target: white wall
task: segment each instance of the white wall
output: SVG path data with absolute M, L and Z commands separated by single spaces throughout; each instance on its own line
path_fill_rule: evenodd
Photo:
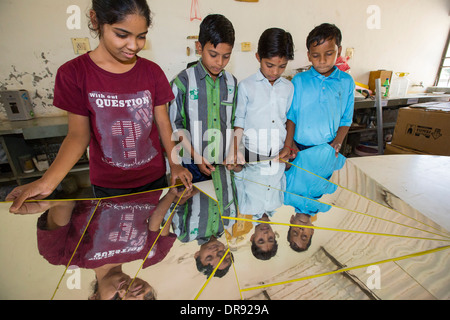
M 293 73 L 293 69 L 307 65 L 305 41 L 307 35 L 313 27 L 323 22 L 335 23 L 343 33 L 343 53 L 347 47 L 355 48 L 354 58 L 348 62 L 355 81 L 367 84 L 370 71 L 380 69 L 409 72 L 412 85 L 422 82 L 425 87 L 433 85 L 450 26 L 449 9 L 449 0 L 323 0 L 312 1 L 302 0 L 261 0 L 257 3 L 247 3 L 230 0 L 198 0 L 200 17 L 204 17 L 210 13 L 222 13 L 233 22 L 236 32 L 236 45 L 228 69 L 240 80 L 256 71 L 258 67 L 254 54 L 259 36 L 265 29 L 274 26 L 283 28 L 292 33 L 296 47 L 295 58 L 288 66 L 288 73 Z M 75 57 L 70 38 L 89 37 L 92 50 L 97 44 L 97 40 L 92 38 L 87 26 L 86 14 L 90 5 L 90 0 L 0 0 L 0 85 L 0 90 L 11 89 L 26 89 L 31 93 L 36 109 L 37 116 L 50 116 L 63 114 L 52 105 L 54 79 L 57 69 L 62 63 Z M 190 46 L 193 52 L 193 40 L 187 40 L 186 36 L 198 34 L 199 20 L 190 21 L 191 0 L 148 0 L 153 16 L 153 24 L 148 35 L 149 49 L 141 52 L 140 56 L 153 60 L 161 66 L 170 80 L 190 62 L 197 59 L 194 54 L 186 56 L 186 47 Z M 81 18 L 80 29 L 67 29 L 66 22 L 70 15 L 66 11 L 71 4 L 81 7 Z M 240 52 L 240 44 L 244 40 L 252 43 L 252 52 Z M 372 28 L 376 12 L 367 9 L 379 9 L 379 24 Z M 0 119 L 7 117 L 4 111 L 0 109 Z M 423 91 L 425 88 L 413 87 L 414 90 Z

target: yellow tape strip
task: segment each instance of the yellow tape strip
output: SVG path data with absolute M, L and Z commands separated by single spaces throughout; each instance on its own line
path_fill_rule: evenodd
M 246 288 L 241 290 L 242 292 L 249 291 L 259 289 L 291 283 L 320 277 L 348 271 L 368 267 L 374 265 L 390 262 L 402 260 L 410 258 L 418 257 L 424 255 L 448 249 L 450 248 L 450 246 L 443 246 L 445 247 L 440 247 L 433 249 L 411 254 L 406 255 L 394 258 L 387 259 L 376 262 L 361 265 L 357 266 L 344 268 L 333 271 L 304 277 L 296 279 L 279 282 L 255 287 Z
M 91 221 L 95 214 L 97 209 L 100 202 L 101 201 L 98 201 L 94 210 L 83 232 L 71 257 L 61 277 L 53 294 L 51 300 L 53 300 L 60 285 L 62 280 L 65 275 L 78 248 L 81 242 L 84 237 L 86 231 L 89 226 Z

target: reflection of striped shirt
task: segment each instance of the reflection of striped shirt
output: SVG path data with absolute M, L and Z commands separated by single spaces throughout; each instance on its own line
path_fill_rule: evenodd
M 175 98 L 171 103 L 169 109 L 170 118 L 174 132 L 181 129 L 185 129 L 189 132 L 192 145 L 195 151 L 213 163 L 222 163 L 227 150 L 232 132 L 236 102 L 237 80 L 232 74 L 224 70 L 219 74 L 215 82 L 205 69 L 200 60 L 198 63 L 182 71 L 172 82 L 172 88 Z
M 221 216 L 232 217 L 236 217 L 237 213 L 237 202 L 234 178 L 224 166 L 218 165 L 212 173 L 212 181 L 217 201 L 201 191 L 190 198 L 183 204 L 176 206 L 172 223 L 173 229 L 178 238 L 182 242 L 188 242 L 197 240 L 199 245 L 208 242 L 212 236 L 218 238 L 223 234 L 224 230 L 232 227 L 235 222 L 231 219 L 221 219 Z M 166 214 L 165 220 L 168 219 L 175 205 L 174 203 Z

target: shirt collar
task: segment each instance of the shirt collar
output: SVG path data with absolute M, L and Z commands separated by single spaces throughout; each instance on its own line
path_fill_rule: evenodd
M 197 70 L 199 73 L 201 79 L 203 80 L 206 76 L 210 76 L 208 72 L 204 66 L 202 62 L 202 59 L 200 58 L 196 66 Z M 224 72 L 224 70 L 223 70 L 219 73 L 218 77 L 221 77 Z
M 311 71 L 311 75 L 314 77 L 331 78 L 339 79 L 340 78 L 339 73 L 339 69 L 335 66 L 333 67 L 334 69 L 331 74 L 327 77 L 321 75 L 312 65 L 310 69 Z
M 259 68 L 256 74 L 256 80 L 259 81 L 264 81 L 262 80 L 266 79 L 264 75 L 262 73 L 260 69 Z
M 256 74 L 256 80 L 258 81 L 262 81 L 267 80 L 265 81 L 269 82 L 262 72 L 261 73 L 261 69 L 258 69 L 257 73 Z M 277 84 L 280 80 L 281 82 L 281 77 L 277 79 L 274 83 L 275 84 Z

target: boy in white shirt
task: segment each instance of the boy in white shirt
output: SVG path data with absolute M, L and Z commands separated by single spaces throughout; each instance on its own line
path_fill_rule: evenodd
M 265 216 L 272 216 L 277 208 L 283 204 L 283 190 L 285 189 L 284 162 L 270 160 L 276 158 L 288 160 L 292 149 L 284 146 L 287 133 L 286 129 L 287 113 L 291 104 L 294 92 L 294 87 L 290 81 L 281 77 L 287 66 L 289 60 L 294 60 L 294 47 L 291 35 L 283 29 L 271 28 L 264 31 L 259 40 L 256 57 L 260 64 L 260 68 L 256 73 L 240 82 L 238 89 L 238 95 L 234 126 L 234 139 L 227 158 L 227 168 L 231 169 L 244 164 L 242 171 L 234 173 L 240 213 L 253 216 L 252 220 L 258 220 Z M 276 254 L 277 246 L 276 240 L 263 247 L 252 237 L 252 251 L 257 259 L 269 259 Z M 243 148 L 234 147 L 241 145 L 242 141 Z
M 294 60 L 294 47 L 291 34 L 279 28 L 271 28 L 264 31 L 259 40 L 256 57 L 260 64 L 260 69 L 254 74 L 239 83 L 238 92 L 238 98 L 234 126 L 235 142 L 238 146 L 243 138 L 245 156 L 240 152 L 233 152 L 234 148 L 230 148 L 227 164 L 231 164 L 258 161 L 279 155 L 280 158 L 287 158 L 290 154 L 290 147 L 284 147 L 284 142 L 286 138 L 286 115 L 291 105 L 294 91 L 294 87 L 290 81 L 281 77 L 287 66 L 289 60 Z

